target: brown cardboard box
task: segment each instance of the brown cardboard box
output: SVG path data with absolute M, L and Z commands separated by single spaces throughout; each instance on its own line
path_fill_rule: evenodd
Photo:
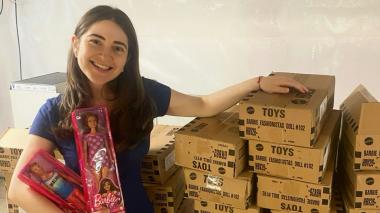
M 257 204 L 259 207 L 279 210 L 284 210 L 288 211 L 321 213 L 330 211 L 330 207 L 332 192 L 333 175 L 336 155 L 330 155 L 330 159 L 328 161 L 328 167 L 322 180 L 321 184 L 308 183 L 295 180 L 274 177 L 262 175 L 258 175 L 258 185 Z
M 178 213 L 198 213 L 194 211 L 194 200 L 192 199 L 184 199 L 180 206 L 178 210 Z
M 329 213 L 344 213 L 344 205 L 341 197 L 340 194 L 335 192 L 335 186 L 333 191 L 334 195 L 332 196 L 331 203 L 331 207 Z M 274 210 L 269 211 L 272 213 L 291 213 L 292 211 Z
M 224 112 L 213 117 L 207 118 L 196 118 L 175 133 L 175 139 L 176 143 L 175 147 L 176 155 L 176 164 L 185 167 L 207 172 L 212 174 L 231 178 L 235 177 L 246 167 L 247 161 L 247 142 L 239 138 L 238 121 L 238 112 Z
M 326 123 L 322 130 L 321 134 L 318 138 L 314 148 L 309 148 L 286 145 L 282 145 L 274 143 L 268 143 L 255 140 L 249 141 L 249 165 L 252 166 L 254 172 L 258 173 L 304 181 L 314 183 L 320 183 L 322 180 L 322 175 L 326 168 L 326 165 L 332 143 L 337 143 L 339 136 L 341 119 L 341 111 L 337 110 L 334 110 L 329 113 Z
M 380 209 L 371 209 L 359 208 L 355 208 L 351 201 L 350 200 L 347 196 L 345 187 L 341 185 L 340 188 L 342 192 L 341 191 L 341 196 L 343 203 L 344 208 L 346 213 L 380 213 Z
M 239 113 L 240 134 L 244 139 L 265 141 L 269 142 L 300 146 L 305 147 L 313 147 L 321 129 L 326 119 L 326 113 L 332 109 L 334 101 L 334 94 L 335 80 L 334 76 L 287 73 L 279 73 L 275 72 L 273 75 L 290 77 L 299 81 L 308 87 L 310 91 L 306 95 L 294 90 L 287 94 L 268 94 L 261 91 L 251 93 L 240 102 Z
M 357 209 L 380 209 L 380 171 L 371 170 L 363 171 L 353 171 L 354 159 L 352 153 L 353 148 L 349 142 L 345 134 L 342 135 L 342 136 L 340 152 L 341 156 L 340 157 L 338 171 L 339 177 L 342 179 L 340 180 L 344 185 L 342 191 L 345 195 L 348 202 L 350 202 L 349 206 L 353 206 Z
M 25 211 L 20 208 L 17 206 L 19 205 L 14 204 L 11 200 L 7 199 L 8 207 L 8 213 L 20 213 Z M 8 190 L 10 182 L 12 175 L 12 173 L 10 172 L 0 172 L 0 178 L 4 179 L 5 183 L 6 194 L 8 191 Z
M 242 172 L 237 178 L 227 178 L 220 176 L 214 176 L 207 173 L 201 171 L 184 168 L 185 179 L 186 187 L 186 192 L 185 196 L 190 198 L 210 201 L 218 203 L 230 205 L 237 208 L 245 209 L 251 204 L 253 173 L 246 171 Z
M 161 212 L 174 213 L 179 207 L 183 199 L 184 199 L 185 187 L 184 175 L 183 171 L 180 167 L 174 174 L 174 175 L 170 177 L 166 183 L 161 185 L 145 183 L 144 186 L 149 198 L 152 202 L 154 206 L 155 212 Z
M 259 213 L 261 212 L 259 207 L 252 205 L 247 209 L 243 209 L 235 208 L 229 205 L 216 203 L 214 202 L 203 200 L 194 200 L 194 212 L 207 213 L 227 213 L 225 212 L 232 213 Z
M 22 152 L 27 143 L 28 131 L 27 129 L 19 129 L 9 128 L 1 135 L 0 140 L 0 172 L 13 172 L 13 171 Z
M 348 98 L 344 101 L 340 107 L 343 111 L 344 122 L 343 129 L 343 133 L 347 136 L 348 140 L 352 147 L 352 155 L 355 159 L 354 170 L 380 170 L 380 127 L 379 123 L 380 117 L 380 103 L 368 92 L 364 86 L 360 85 L 354 90 Z
M 159 183 L 163 184 L 178 168 L 174 163 L 175 159 L 174 142 L 174 133 L 179 127 L 174 126 L 162 125 L 156 125 L 153 129 L 151 133 L 151 139 L 149 152 L 145 155 L 142 164 L 141 172 L 142 182 L 149 183 Z

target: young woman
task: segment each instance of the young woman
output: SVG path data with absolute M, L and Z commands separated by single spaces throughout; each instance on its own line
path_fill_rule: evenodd
M 251 91 L 260 89 L 269 93 L 287 93 L 290 86 L 306 93 L 307 88 L 298 82 L 289 78 L 273 76 L 265 77 L 256 77 L 205 96 L 192 96 L 180 93 L 160 83 L 140 76 L 138 44 L 134 27 L 125 13 L 120 10 L 106 6 L 97 6 L 86 13 L 79 22 L 72 38 L 72 46 L 69 52 L 67 72 L 67 89 L 63 95 L 49 100 L 42 106 L 35 119 L 31 128 L 28 145 L 24 150 L 17 164 L 11 183 L 8 197 L 29 212 L 62 212 L 57 207 L 42 196 L 38 195 L 17 179 L 17 174 L 24 164 L 39 149 L 50 151 L 57 147 L 63 155 L 67 166 L 79 173 L 77 157 L 70 118 L 70 114 L 75 108 L 102 105 L 107 106 L 110 112 L 111 128 L 115 146 L 122 191 L 126 208 L 129 213 L 153 212 L 153 208 L 140 182 L 140 167 L 144 154 L 148 152 L 149 146 L 149 134 L 153 126 L 153 118 L 164 115 L 189 116 L 199 117 L 212 116 L 230 107 L 236 103 Z

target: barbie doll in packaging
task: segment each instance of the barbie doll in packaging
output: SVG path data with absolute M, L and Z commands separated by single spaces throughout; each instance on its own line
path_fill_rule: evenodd
M 124 210 L 122 194 L 118 177 L 115 153 L 113 146 L 112 138 L 106 108 L 102 107 L 92 107 L 94 108 L 77 109 L 72 114 L 72 121 L 74 129 L 77 148 L 85 194 L 89 201 L 91 211 L 97 211 L 105 208 L 110 210 L 112 212 L 123 212 Z M 108 189 L 112 185 L 112 190 L 105 191 L 104 186 L 106 184 Z

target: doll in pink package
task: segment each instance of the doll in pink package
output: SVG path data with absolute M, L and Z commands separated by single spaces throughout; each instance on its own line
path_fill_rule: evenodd
M 31 188 L 40 193 L 55 203 L 61 208 L 67 212 L 86 212 L 86 203 L 83 192 L 80 177 L 45 151 L 41 150 L 35 154 L 33 158 L 27 163 L 18 175 L 18 178 L 30 186 Z
M 85 194 L 88 199 L 91 211 L 98 211 L 104 209 L 108 209 L 112 212 L 124 212 L 124 204 L 118 176 L 115 153 L 113 146 L 112 138 L 108 119 L 106 107 L 93 107 L 91 108 L 76 109 L 72 114 L 72 121 L 75 134 L 75 138 L 80 165 Z

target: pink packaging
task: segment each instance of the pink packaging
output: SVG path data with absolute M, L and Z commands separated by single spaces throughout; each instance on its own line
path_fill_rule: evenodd
M 91 108 L 84 108 L 75 110 L 72 114 L 72 122 L 74 130 L 76 144 L 80 167 L 84 192 L 87 201 L 88 199 L 89 209 L 93 212 L 108 208 L 110 212 L 125 212 L 124 203 L 119 178 L 115 154 L 108 117 L 108 113 L 106 107 L 93 107 Z
M 87 204 L 84 197 L 80 177 L 75 173 L 52 156 L 47 151 L 39 150 L 23 168 L 18 175 L 19 179 L 30 186 L 34 190 L 43 195 L 55 203 L 59 207 L 66 212 L 86 212 L 86 208 Z

